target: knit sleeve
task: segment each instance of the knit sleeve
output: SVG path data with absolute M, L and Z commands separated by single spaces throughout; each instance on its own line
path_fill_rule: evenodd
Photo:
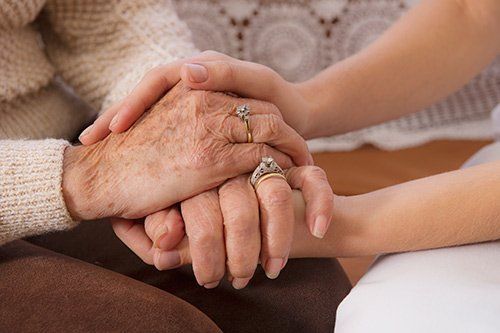
M 116 0 L 112 1 L 92 0 L 48 0 L 40 20 L 47 53 L 57 70 L 79 95 L 97 110 L 102 110 L 125 97 L 149 69 L 161 64 L 192 55 L 196 52 L 188 28 L 178 17 L 171 2 L 167 0 Z
M 63 140 L 48 139 L 39 141 L 7 140 L 0 141 L 0 245 L 18 238 L 40 234 L 51 231 L 68 229 L 78 224 L 70 216 L 66 208 L 61 189 L 62 181 L 62 167 L 64 150 L 70 144 Z

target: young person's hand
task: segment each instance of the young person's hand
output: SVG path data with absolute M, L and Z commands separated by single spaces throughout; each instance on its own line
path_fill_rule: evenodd
M 152 105 L 159 99 L 180 80 L 192 89 L 200 90 L 230 92 L 240 96 L 269 102 L 277 106 L 287 124 L 296 130 L 301 136 L 308 138 L 312 136 L 312 126 L 314 106 L 305 85 L 289 83 L 271 69 L 259 64 L 238 60 L 213 51 L 206 51 L 197 56 L 157 67 L 150 71 L 124 100 L 114 105 L 104 113 L 88 128 L 81 134 L 80 141 L 85 145 L 89 145 L 101 140 L 111 132 L 119 133 L 126 130 Z

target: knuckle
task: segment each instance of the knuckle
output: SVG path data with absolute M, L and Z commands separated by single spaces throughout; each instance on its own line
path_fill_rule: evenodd
M 308 178 L 312 178 L 318 180 L 325 181 L 327 180 L 327 176 L 324 170 L 321 168 L 317 166 L 309 166 L 311 167 L 307 167 L 306 172 L 307 176 L 306 179 Z
M 265 93 L 266 97 L 269 97 L 265 100 L 270 100 L 276 96 L 276 92 L 278 88 L 280 78 L 279 74 L 272 69 L 266 66 L 262 65 L 257 65 L 259 66 L 256 68 L 256 72 L 260 75 L 258 76 L 261 77 L 265 78 L 268 84 L 267 85 Z
M 265 194 L 265 198 L 267 205 L 271 207 L 278 206 L 285 206 L 291 204 L 291 192 L 290 187 L 289 189 L 287 184 L 287 187 L 283 186 L 269 190 L 267 190 Z
M 273 114 L 268 114 L 267 117 L 266 126 L 267 124 L 266 131 L 267 131 L 264 135 L 271 138 L 275 138 L 280 133 L 281 125 L 282 125 L 281 120 L 277 115 Z
M 200 53 L 202 54 L 199 54 L 203 57 L 212 58 L 217 57 L 221 55 L 222 54 L 218 52 L 213 50 L 206 50 Z
M 279 109 L 276 105 L 272 103 L 267 103 L 266 101 L 265 105 L 266 111 L 270 114 L 274 115 L 280 120 L 284 119 L 283 118 L 281 113 Z
M 158 227 L 162 225 L 165 220 L 166 216 L 165 212 L 163 211 L 158 211 L 158 212 L 148 215 L 145 219 L 144 223 L 145 227 L 150 229 L 151 230 L 156 230 Z
M 217 239 L 217 231 L 211 223 L 198 223 L 197 225 L 192 227 L 189 235 L 189 239 L 193 246 L 195 246 L 202 250 L 207 250 L 211 248 Z
M 232 63 L 225 61 L 223 61 L 219 63 L 219 71 L 221 76 L 226 80 L 230 82 L 234 80 L 236 76 L 236 70 Z
M 220 201 L 227 205 L 236 205 L 236 203 L 232 204 L 235 201 L 234 198 L 240 198 L 246 196 L 245 184 L 243 179 L 235 179 L 227 182 L 223 185 L 219 191 Z

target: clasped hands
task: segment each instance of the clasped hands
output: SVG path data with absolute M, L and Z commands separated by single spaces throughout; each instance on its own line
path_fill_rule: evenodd
M 214 52 L 206 52 L 196 57 L 161 66 L 149 72 L 127 98 L 106 111 L 80 138 L 84 146 L 67 148 L 64 162 L 63 187 L 68 209 L 75 219 L 88 220 L 111 217 L 113 228 L 118 237 L 145 262 L 162 271 L 191 263 L 198 283 L 207 288 L 215 288 L 226 273 L 235 288 L 240 289 L 248 285 L 260 260 L 268 278 L 276 278 L 285 266 L 292 250 L 310 233 L 319 238 L 323 237 L 332 218 L 334 197 L 324 172 L 314 165 L 302 135 L 307 127 L 306 108 L 301 115 L 291 109 L 309 106 L 298 103 L 300 93 L 278 89 L 278 85 L 287 83 L 266 67 L 236 60 Z M 249 173 L 253 171 L 263 156 L 272 156 L 286 172 L 286 180 L 270 177 L 255 190 L 249 182 Z M 235 107 L 246 103 L 251 109 L 250 124 L 254 143 L 248 143 L 245 126 L 234 113 Z M 300 210 L 301 196 L 293 197 L 292 189 L 301 190 L 305 203 L 305 222 Z M 207 90 L 219 90 L 256 99 L 243 98 Z M 204 67 L 191 63 L 204 61 Z

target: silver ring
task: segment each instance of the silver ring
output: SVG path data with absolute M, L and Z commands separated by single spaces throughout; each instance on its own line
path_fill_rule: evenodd
M 281 168 L 275 161 L 271 156 L 266 156 L 262 158 L 261 162 L 254 171 L 250 179 L 251 184 L 255 187 L 258 182 L 260 178 L 268 174 L 276 174 L 280 176 L 284 177 L 284 172 Z

